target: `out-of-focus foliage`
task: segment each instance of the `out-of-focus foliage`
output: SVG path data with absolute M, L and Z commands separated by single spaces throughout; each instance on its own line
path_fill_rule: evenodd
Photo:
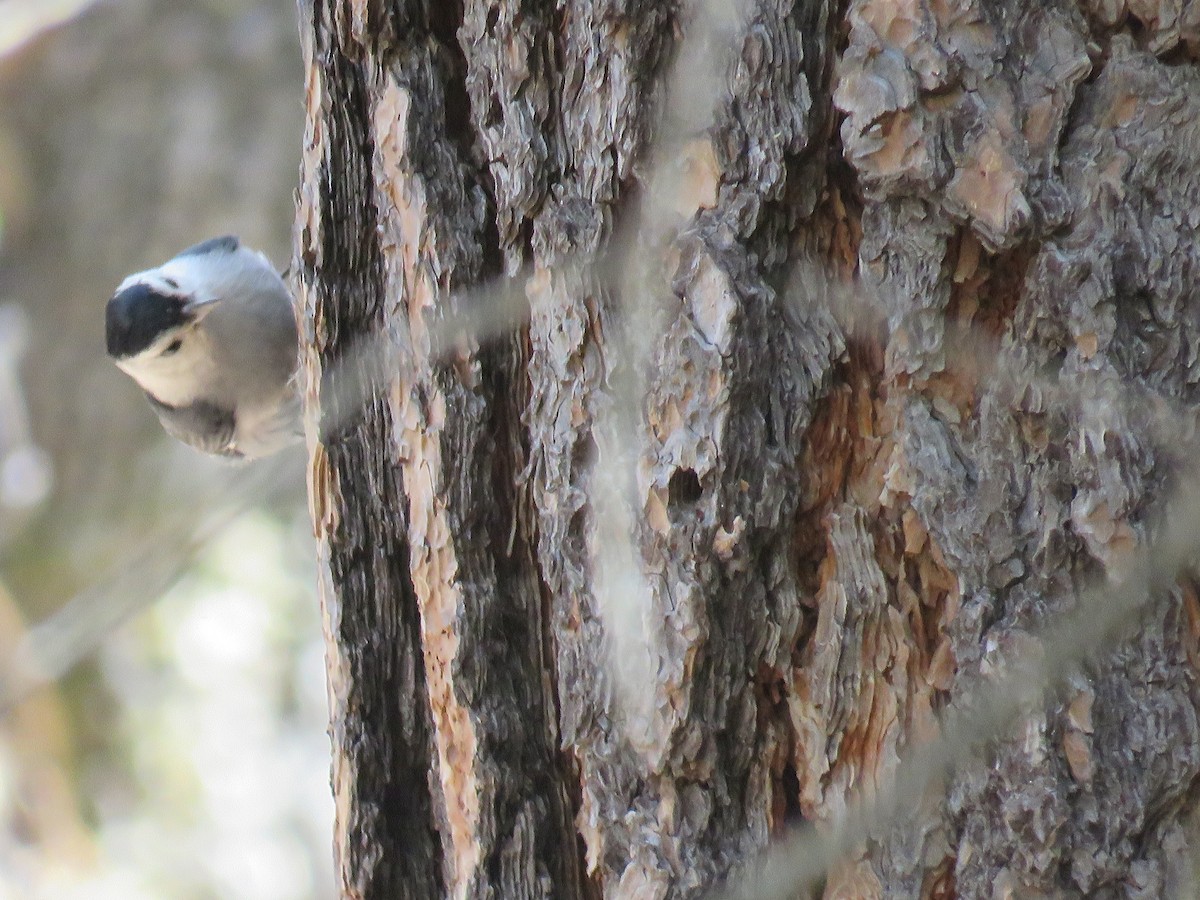
M 299 453 L 258 464 L 276 468 L 269 500 L 220 493 L 253 480 L 167 441 L 139 391 L 103 356 L 103 304 L 121 278 L 207 236 L 233 231 L 283 265 L 287 260 L 302 119 L 300 63 L 293 4 L 287 0 L 102 0 L 93 4 L 0 0 L 0 109 L 0 693 L 14 689 L 13 675 L 52 675 L 77 648 L 103 643 L 56 686 L 36 690 L 0 717 L 0 897 L 320 897 L 330 893 L 328 767 L 320 641 Z M 34 628 L 52 616 L 55 629 Z M 172 582 L 162 603 L 150 604 Z
M 299 898 L 329 895 L 328 830 L 332 811 L 325 776 L 328 758 L 320 632 L 306 570 L 297 575 L 296 561 L 308 542 L 301 518 L 290 531 L 272 516 L 245 515 L 207 546 L 196 566 L 154 607 L 114 634 L 102 647 L 98 676 L 110 697 L 99 705 L 93 696 L 78 722 L 55 696 L 43 693 L 10 718 L 0 758 L 0 807 L 9 821 L 0 836 L 0 897 L 159 898 Z M 58 759 L 66 743 L 84 736 L 94 730 L 114 752 L 105 753 L 81 743 L 76 770 L 65 776 Z

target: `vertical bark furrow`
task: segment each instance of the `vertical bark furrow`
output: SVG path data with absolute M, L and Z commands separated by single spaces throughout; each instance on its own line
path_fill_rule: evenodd
M 506 274 L 513 275 L 528 261 L 527 238 L 532 224 L 560 173 L 556 117 L 561 98 L 555 58 L 556 22 L 551 5 L 541 0 L 471 0 L 466 5 L 458 39 L 468 51 L 465 84 L 470 97 L 472 128 L 482 156 L 475 163 L 487 171 L 495 206 L 496 225 Z
M 443 860 L 441 839 L 436 825 L 431 723 L 417 609 L 409 569 L 404 487 L 388 453 L 392 419 L 377 395 L 382 386 L 377 377 L 350 378 L 369 365 L 346 360 L 356 351 L 359 336 L 379 328 L 383 303 L 382 268 L 375 240 L 375 206 L 361 199 L 370 193 L 370 140 L 366 132 L 369 89 L 359 66 L 345 57 L 331 28 L 328 5 L 302 7 L 312 31 L 305 41 L 310 73 L 309 106 L 297 274 L 309 347 L 306 369 L 310 410 L 321 409 L 310 439 L 320 436 L 311 467 L 312 501 L 323 563 L 322 598 L 326 626 L 333 751 L 333 786 L 339 812 L 335 834 L 335 852 L 343 896 L 361 898 L 434 898 L 442 896 Z
M 530 429 L 548 467 L 538 469 L 544 575 L 556 595 L 563 739 L 580 757 L 584 794 L 580 818 L 592 868 L 613 897 L 657 890 L 684 896 L 699 892 L 765 844 L 772 827 L 772 763 L 781 735 L 775 723 L 765 723 L 763 743 L 734 740 L 757 730 L 754 674 L 763 666 L 778 671 L 798 627 L 798 605 L 785 547 L 770 534 L 795 513 L 799 493 L 795 465 L 809 411 L 838 347 L 832 323 L 811 310 L 797 316 L 763 281 L 778 274 L 756 254 L 777 262 L 788 258 L 787 233 L 762 203 L 785 197 L 790 165 L 806 147 L 814 124 L 805 68 L 824 73 L 825 62 L 805 58 L 799 22 L 823 19 L 822 7 L 763 4 L 740 48 L 735 102 L 720 135 L 672 135 L 697 178 L 685 179 L 682 196 L 669 198 L 687 218 L 702 210 L 698 231 L 680 244 L 679 318 L 662 339 L 649 406 L 656 433 L 647 449 L 646 531 L 640 541 L 656 599 L 643 614 L 649 639 L 659 652 L 656 683 L 644 686 L 652 720 L 633 743 L 609 675 L 603 617 L 590 590 L 592 564 L 583 538 L 597 527 L 584 506 L 594 451 L 586 430 L 602 405 L 640 400 L 607 396 L 600 386 L 609 367 L 592 335 L 608 313 L 604 291 L 588 272 L 566 267 L 531 280 L 534 402 Z M 644 136 L 645 89 L 624 75 L 650 67 L 649 22 L 591 21 L 585 5 L 568 13 L 563 66 L 564 184 L 548 202 L 535 227 L 535 248 L 547 263 L 602 246 L 613 212 L 614 193 Z M 793 102 L 770 111 L 756 100 L 765 80 Z M 756 243 L 728 245 L 731 233 Z M 649 832 L 663 836 L 651 846 L 640 838 Z
M 817 186 L 791 182 L 825 117 L 813 109 L 813 74 L 827 70 L 825 30 L 801 31 L 829 16 L 828 4 L 762 2 L 748 11 L 734 59 L 728 99 L 713 98 L 720 117 L 711 133 L 689 137 L 687 160 L 712 186 L 690 181 L 682 213 L 696 216 L 672 247 L 679 258 L 670 285 L 679 303 L 656 350 L 646 405 L 648 430 L 638 481 L 645 522 L 640 544 L 655 604 L 646 616 L 651 647 L 658 655 L 653 741 L 641 749 L 642 785 L 633 826 L 667 831 L 655 858 L 640 851 L 624 874 L 631 880 L 664 878 L 683 896 L 703 892 L 705 883 L 738 872 L 784 823 L 772 817 L 782 807 L 780 771 L 790 749 L 789 725 L 772 699 L 791 670 L 791 652 L 800 627 L 799 595 L 788 543 L 778 538 L 800 509 L 802 440 L 843 343 L 836 325 L 810 295 L 782 296 L 770 287 L 791 257 L 795 210 L 784 213 L 784 196 L 815 205 Z
M 443 21 L 435 41 L 427 30 L 413 29 L 374 62 L 375 191 L 383 222 L 384 265 L 392 320 L 400 332 L 407 370 L 392 387 L 400 465 L 410 489 L 409 539 L 414 549 L 412 571 L 421 612 L 448 832 L 453 896 L 571 897 L 576 893 L 575 837 L 558 768 L 553 697 L 544 690 L 541 662 L 542 604 L 526 534 L 516 527 L 519 514 L 510 492 L 524 468 L 512 350 L 500 342 L 481 352 L 467 337 L 450 347 L 435 346 L 429 331 L 457 312 L 452 292 L 476 283 L 486 272 L 489 202 L 462 156 L 474 141 L 462 131 L 468 119 L 452 117 L 457 62 L 445 45 L 457 29 Z
M 638 775 L 617 732 L 604 634 L 592 590 L 587 538 L 594 526 L 587 504 L 596 443 L 590 432 L 605 394 L 604 322 L 611 301 L 592 267 L 609 234 L 623 185 L 648 133 L 651 111 L 647 101 L 666 46 L 670 3 L 641 3 L 619 12 L 603 1 L 566 4 L 556 18 L 543 64 L 555 71 L 550 99 L 530 98 L 559 117 L 550 123 L 546 143 L 548 177 L 555 179 L 543 199 L 524 202 L 516 194 L 510 205 L 525 215 L 535 271 L 525 287 L 531 303 L 528 425 L 533 457 L 529 476 L 538 517 L 538 561 L 550 598 L 562 746 L 575 758 L 582 796 L 576 821 L 586 847 L 586 869 L 610 888 L 625 866 L 629 845 L 628 832 L 605 834 L 622 815 L 635 790 Z M 506 104 L 503 93 L 497 98 L 505 116 L 516 122 L 529 115 L 521 104 Z M 510 166 L 519 166 L 521 154 L 509 144 Z
M 753 856 L 784 823 L 771 817 L 780 804 L 778 770 L 789 751 L 788 724 L 766 700 L 790 676 L 792 651 L 800 626 L 800 600 L 788 543 L 777 540 L 781 529 L 797 515 L 801 495 L 800 444 L 842 344 L 835 324 L 820 310 L 777 295 L 765 282 L 755 256 L 743 245 L 724 245 L 725 224 L 720 205 L 680 240 L 682 259 L 674 279 L 684 307 L 662 342 L 648 400 L 651 450 L 643 460 L 645 530 L 641 549 L 655 589 L 650 635 L 660 657 L 655 706 L 662 711 L 652 752 L 644 753 L 646 793 L 680 804 L 673 821 L 680 844 L 665 843 L 664 857 L 682 859 L 681 871 L 671 870 L 686 893 L 713 877 L 722 877 Z
M 514 534 L 511 490 L 525 466 L 513 353 L 501 345 L 479 355 L 466 343 L 444 364 L 435 354 L 429 331 L 448 314 L 451 290 L 471 285 L 483 274 L 486 199 L 462 163 L 471 135 L 453 133 L 447 102 L 456 63 L 438 41 L 420 4 L 399 13 L 407 27 L 388 30 L 380 8 L 341 8 L 338 20 L 314 18 L 316 41 L 332 70 L 312 86 L 314 141 L 355 157 L 326 165 L 331 177 L 314 185 L 320 211 L 302 212 L 306 291 L 324 300 L 308 313 L 308 329 L 326 367 L 360 374 L 350 394 L 376 390 L 375 353 L 346 363 L 340 353 L 374 345 L 358 339 L 384 327 L 393 347 L 384 368 L 391 402 L 361 420 L 335 380 L 317 394 L 327 421 L 314 457 L 314 516 L 330 524 L 328 578 L 337 773 L 348 758 L 360 777 L 340 819 L 344 891 L 362 896 L 576 896 L 578 867 L 565 787 L 558 774 L 555 711 L 541 674 L 542 604 L 527 534 Z M 427 838 L 397 846 L 387 829 L 423 829 Z M 403 720 L 357 698 L 378 695 L 401 707 Z M 383 734 L 356 733 L 358 703 Z M 415 770 L 425 802 L 405 791 Z M 401 746 L 416 724 L 423 726 L 413 747 Z M 427 871 L 405 865 L 419 857 Z

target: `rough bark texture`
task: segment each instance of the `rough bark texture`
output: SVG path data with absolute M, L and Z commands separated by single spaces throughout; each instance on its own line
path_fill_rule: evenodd
M 578 882 L 581 874 L 558 749 L 553 701 L 545 679 L 543 604 L 526 523 L 518 521 L 517 476 L 525 464 L 520 418 L 524 396 L 517 350 L 508 344 L 469 351 L 443 361 L 432 359 L 427 324 L 446 313 L 445 291 L 476 282 L 490 266 L 486 195 L 463 156 L 465 101 L 453 19 L 437 4 L 387 13 L 366 5 L 317 4 L 302 11 L 310 28 L 310 117 L 299 235 L 304 309 L 312 330 L 310 408 L 321 407 L 312 473 L 314 515 L 329 565 L 325 589 L 335 746 L 334 787 L 340 813 L 335 848 L 346 894 L 367 897 L 463 895 L 549 896 Z M 376 356 L 361 353 L 363 335 L 384 334 L 398 364 L 385 373 L 370 370 Z M 345 384 L 373 386 L 361 419 L 347 408 Z M 318 379 L 341 361 L 337 378 Z
M 681 177 L 669 202 L 679 223 L 657 260 L 660 317 L 636 435 L 598 435 L 615 397 L 625 315 L 602 261 L 617 227 L 645 201 L 647 143 L 674 102 L 660 88 L 691 15 L 672 2 L 470 0 L 460 3 L 362 1 L 301 7 L 309 48 L 309 126 L 298 217 L 297 266 L 306 330 L 314 518 L 325 558 L 340 873 L 347 896 L 691 897 L 740 872 L 790 824 L 835 821 L 854 797 L 886 786 L 901 759 L 940 734 L 939 711 L 960 704 L 1040 647 L 1036 629 L 1153 540 L 1156 510 L 1184 462 L 1179 442 L 1198 390 L 1200 79 L 1195 67 L 1200 4 L 762 0 L 749 5 L 710 130 L 668 137 Z M 1180 818 L 1200 766 L 1195 666 L 1200 605 L 1188 586 L 1150 601 L 1139 633 L 1087 664 L 896 829 L 881 828 L 829 874 L 826 896 L 1165 896 L 1184 883 L 1191 837 Z M 595 568 L 605 525 L 592 514 L 598 450 L 614 440 L 637 446 L 635 546 L 651 597 L 642 616 L 653 661 L 638 722 L 621 706 Z M 463 289 L 503 273 L 517 280 L 530 305 L 520 336 L 434 349 L 434 326 L 473 308 Z M 388 345 L 385 365 L 345 362 L 364 339 Z M 346 384 L 370 386 L 361 413 L 342 402 Z M 855 273 L 858 291 L 829 290 Z

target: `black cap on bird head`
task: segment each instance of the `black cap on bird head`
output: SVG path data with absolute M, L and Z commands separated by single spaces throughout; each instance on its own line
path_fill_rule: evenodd
M 185 298 L 178 295 L 161 293 L 152 286 L 143 282 L 136 282 L 115 294 L 106 305 L 106 334 L 107 352 L 113 359 L 123 359 L 135 356 L 147 348 L 165 332 L 179 327 L 193 320 L 195 316 Z

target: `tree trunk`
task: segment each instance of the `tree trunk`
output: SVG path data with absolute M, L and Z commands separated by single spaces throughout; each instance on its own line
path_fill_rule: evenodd
M 879 795 L 926 749 L 958 739 L 949 722 L 1019 670 L 1056 654 L 1041 630 L 1153 549 L 1162 505 L 1180 481 L 1200 375 L 1200 74 L 1200 4 L 935 0 L 760 0 L 746 5 L 729 46 L 689 46 L 707 7 L 664 1 L 307 2 L 300 4 L 308 67 L 308 116 L 293 268 L 303 307 L 313 516 L 322 554 L 340 876 L 345 897 L 694 897 L 748 876 L 772 841 L 805 822 L 827 832 L 859 798 Z M 1055 660 L 1060 677 L 894 822 L 881 817 L 826 867 L 826 897 L 1169 896 L 1190 882 L 1187 804 L 1200 763 L 1196 686 L 1200 602 L 1184 579 L 1171 589 L 1141 588 L 1138 625 L 1095 654 Z M 525 301 L 521 325 L 473 337 L 455 322 L 503 317 L 505 289 L 468 290 L 504 276 Z M 629 570 L 604 576 L 613 550 L 632 538 Z M 617 510 L 601 497 L 615 474 Z

